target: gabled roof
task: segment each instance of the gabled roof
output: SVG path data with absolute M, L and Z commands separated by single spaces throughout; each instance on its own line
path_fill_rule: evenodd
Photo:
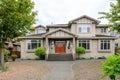
M 46 27 L 42 25 L 39 25 L 34 27 L 37 28 L 41 27 L 46 28 Z
M 53 33 L 57 32 L 58 31 L 62 31 L 72 35 L 76 37 L 77 37 L 77 35 L 68 31 L 61 28 L 59 28 L 55 30 L 47 33 L 44 35 L 44 37 Z
M 77 18 L 70 21 L 68 22 L 71 23 L 80 19 L 85 18 L 89 19 L 96 22 L 96 23 L 100 23 L 100 21 L 91 17 L 87 16 L 88 15 L 85 15 L 81 16 Z
M 28 39 L 31 38 L 29 39 L 34 38 L 44 38 L 42 37 L 45 33 L 41 34 L 31 34 L 26 36 L 20 37 L 18 37 L 24 39 Z
M 50 24 L 52 25 L 47 25 L 47 27 L 68 27 L 68 24 Z
M 102 28 L 106 28 L 104 27 L 108 28 L 109 26 L 105 24 L 98 24 L 96 27 L 100 28 L 98 27 Z

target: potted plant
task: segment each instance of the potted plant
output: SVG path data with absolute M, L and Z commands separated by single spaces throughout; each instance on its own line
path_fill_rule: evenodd
M 83 47 L 76 47 L 76 54 L 78 54 L 78 60 L 80 55 L 81 54 L 85 54 L 85 48 Z
M 12 61 L 15 61 L 18 56 L 16 54 L 13 54 L 11 55 Z
M 44 47 L 40 47 L 35 50 L 35 55 L 39 57 L 39 59 L 43 59 L 41 60 L 45 59 L 46 49 Z

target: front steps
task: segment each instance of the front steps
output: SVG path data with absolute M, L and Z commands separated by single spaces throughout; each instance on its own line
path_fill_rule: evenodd
M 71 54 L 48 54 L 48 59 L 46 60 L 51 61 L 73 61 L 73 55 Z

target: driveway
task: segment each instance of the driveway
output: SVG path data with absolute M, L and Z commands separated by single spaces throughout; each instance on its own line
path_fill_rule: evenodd
M 74 61 L 47 61 L 46 63 L 52 66 L 53 68 L 52 67 L 52 72 L 45 78 L 42 80 L 72 80 L 73 76 L 72 71 L 72 65 Z
M 9 68 L 7 72 L 0 72 L 0 80 L 42 80 L 43 77 L 45 77 L 51 72 L 52 68 L 50 65 L 44 63 L 47 61 L 33 60 L 22 60 L 24 61 L 19 60 L 21 61 L 9 62 L 8 61 L 9 67 Z

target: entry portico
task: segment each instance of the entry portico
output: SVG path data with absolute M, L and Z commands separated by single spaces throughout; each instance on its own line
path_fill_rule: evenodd
M 46 46 L 46 60 L 48 58 L 48 54 L 70 54 L 74 55 L 75 53 L 75 48 L 76 44 L 75 46 L 77 35 L 74 34 L 69 32 L 68 31 L 61 28 L 57 28 L 59 29 L 50 32 L 44 35 Z

